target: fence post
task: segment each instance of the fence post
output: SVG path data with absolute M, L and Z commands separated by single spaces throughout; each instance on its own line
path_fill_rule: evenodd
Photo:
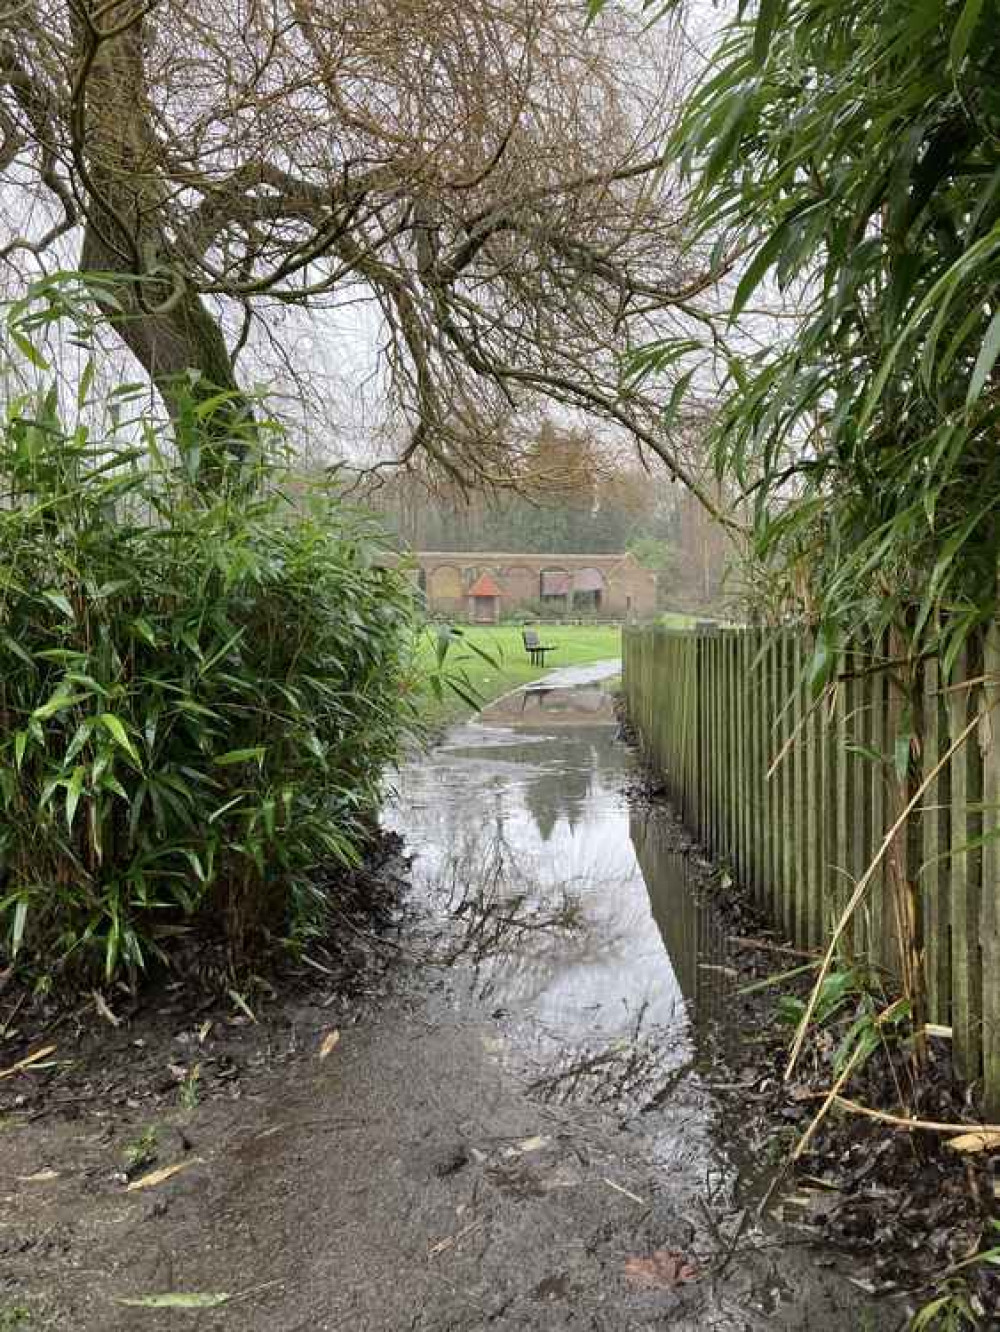
M 806 669 L 804 673 L 802 689 L 807 718 L 804 738 L 806 747 L 806 826 L 805 830 L 807 875 L 806 882 L 807 905 L 805 915 L 805 930 L 802 941 L 804 947 L 817 946 L 821 941 L 822 890 L 824 867 L 825 822 L 823 800 L 823 737 L 822 696 L 814 697 Z M 806 663 L 815 645 L 811 639 L 806 641 Z
M 771 784 L 766 775 L 771 763 L 771 728 L 767 721 L 771 716 L 771 673 L 774 662 L 772 655 L 774 632 L 770 629 L 761 629 L 758 641 L 758 664 L 759 676 L 754 696 L 760 715 L 760 724 L 758 728 L 758 788 L 760 792 L 760 868 L 758 900 L 762 906 L 770 907 L 775 873 L 774 850 L 774 830 L 771 825 Z
M 885 663 L 885 637 L 873 639 L 872 646 L 869 728 L 868 732 L 871 750 L 879 757 L 873 761 L 871 796 L 871 855 L 881 843 L 887 830 L 886 805 L 887 778 L 894 760 L 890 752 L 891 739 L 887 726 L 887 713 Z M 896 975 L 898 959 L 891 937 L 892 911 L 886 863 L 884 859 L 872 879 L 869 891 L 872 908 L 872 929 L 875 945 L 871 951 L 873 959 L 885 966 L 891 974 Z
M 947 1024 L 950 1019 L 950 874 L 948 864 L 950 817 L 950 769 L 947 765 L 939 775 L 930 779 L 922 799 L 922 843 L 920 876 L 925 976 L 929 1020 Z M 925 781 L 940 759 L 947 732 L 947 721 L 940 688 L 941 681 L 939 660 L 931 656 L 925 663 L 923 677 L 922 741 L 923 771 Z
M 992 623 L 987 633 L 984 650 L 983 728 L 983 862 L 980 934 L 982 969 L 982 1020 L 984 1108 L 987 1118 L 995 1120 L 1000 1114 L 1000 625 Z
M 979 1072 L 981 1033 L 977 1030 L 974 1016 L 976 992 L 980 989 L 978 938 L 969 934 L 978 924 L 978 899 L 974 854 L 970 846 L 969 806 L 974 787 L 972 755 L 976 737 L 969 735 L 950 760 L 951 780 L 950 859 L 951 977 L 953 1050 L 956 1069 L 961 1077 L 972 1080 Z M 970 658 L 967 646 L 963 646 L 956 658 L 947 694 L 950 738 L 953 744 L 961 735 L 970 720 L 971 689 L 968 685 Z M 970 937 L 975 937 L 975 951 L 970 945 Z
M 711 782 L 711 810 L 709 847 L 713 854 L 718 853 L 719 848 L 720 774 L 719 749 L 719 637 L 714 632 L 709 644 L 710 674 L 709 703 L 711 722 L 710 778 Z
M 845 677 L 848 659 L 842 639 L 838 646 L 834 679 L 827 768 L 827 798 L 831 806 L 829 813 L 831 825 L 827 865 L 824 877 L 825 890 L 824 911 L 821 923 L 824 936 L 838 920 L 849 895 L 850 840 L 849 833 L 850 785 L 849 781 L 850 765 L 847 751 L 848 683 Z

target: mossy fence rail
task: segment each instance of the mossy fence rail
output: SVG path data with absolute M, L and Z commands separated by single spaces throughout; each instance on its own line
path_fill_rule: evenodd
M 628 712 L 642 748 L 686 823 L 714 857 L 725 859 L 775 925 L 805 949 L 824 945 L 883 844 L 886 850 L 843 934 L 842 949 L 900 978 L 921 970 L 928 1022 L 951 1027 L 956 1069 L 968 1081 L 982 1080 L 987 1113 L 1000 1113 L 1000 627 L 969 642 L 945 669 L 935 657 L 913 664 L 893 655 L 892 644 L 852 642 L 837 654 L 831 684 L 817 696 L 808 681 L 815 647 L 809 630 L 751 628 L 677 632 L 657 627 L 625 630 L 623 680 Z

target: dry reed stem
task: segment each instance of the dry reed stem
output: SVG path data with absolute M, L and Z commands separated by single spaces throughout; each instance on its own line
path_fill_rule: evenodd
M 976 714 L 918 786 L 885 836 L 880 846 L 845 907 L 833 931 L 805 1010 L 798 1026 L 784 1075 L 786 1081 L 790 1079 L 799 1058 L 818 1000 L 822 985 L 831 968 L 838 944 L 844 932 L 884 857 L 922 796 L 944 766 L 961 747 L 969 736 L 980 724 L 980 716 Z
M 839 1093 L 854 1071 L 864 1052 L 864 1045 L 859 1041 L 855 1049 L 841 1073 L 828 1093 L 824 1102 L 797 1143 L 790 1158 L 793 1162 L 798 1160 L 802 1155 L 832 1106 L 839 1099 Z M 905 1001 L 897 1000 L 875 1019 L 875 1026 L 880 1027 L 898 1011 Z
M 835 1103 L 845 1110 L 896 1127 L 912 1131 L 926 1131 L 949 1135 L 980 1134 L 1000 1134 L 1000 1125 L 957 1123 L 924 1120 L 877 1110 L 862 1105 L 838 1094 L 835 1098 Z

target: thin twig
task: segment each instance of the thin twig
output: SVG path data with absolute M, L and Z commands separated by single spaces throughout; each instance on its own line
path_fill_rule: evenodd
M 791 1154 L 791 1161 L 797 1161 L 801 1157 L 832 1106 L 839 1098 L 839 1093 L 850 1077 L 866 1052 L 864 1042 L 860 1039 L 846 1064 L 827 1095 L 825 1100 L 800 1138 Z M 905 1004 L 905 1000 L 901 999 L 894 1002 L 875 1019 L 875 1026 L 880 1027 L 894 1015 Z
M 755 949 L 783 954 L 807 960 L 820 960 L 822 955 L 819 951 L 800 949 L 789 945 L 779 944 L 757 938 L 747 938 L 739 936 L 729 936 L 727 941 L 738 948 Z

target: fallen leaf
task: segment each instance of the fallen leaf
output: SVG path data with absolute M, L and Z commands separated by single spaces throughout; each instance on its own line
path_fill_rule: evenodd
M 670 1290 L 681 1284 L 695 1280 L 698 1275 L 697 1269 L 680 1253 L 667 1249 L 655 1250 L 649 1257 L 631 1257 L 624 1262 L 625 1277 L 647 1288 Z
M 203 1163 L 201 1158 L 192 1158 L 185 1161 L 166 1166 L 144 1175 L 128 1184 L 126 1191 L 130 1192 L 156 1186 L 194 1165 Z
M 203 1309 L 216 1308 L 228 1303 L 235 1297 L 229 1293 L 182 1293 L 172 1292 L 133 1297 L 116 1297 L 115 1302 L 123 1306 L 149 1308 Z
M 603 1178 L 603 1183 L 617 1192 L 622 1194 L 640 1205 L 646 1205 L 645 1200 L 641 1197 L 622 1186 L 607 1178 Z
M 97 1013 L 100 1016 L 117 1028 L 121 1025 L 121 1020 L 111 1009 L 99 991 L 93 990 L 93 996 Z
M 28 1055 L 7 1069 L 0 1071 L 0 1080 L 13 1076 L 27 1069 L 53 1053 L 57 1048 L 56 1044 L 42 1048 Z
M 256 1024 L 257 1020 L 254 1013 L 245 999 L 239 992 L 230 987 L 227 992 L 234 1003 L 246 1016 L 252 1023 Z
M 204 1044 L 213 1026 L 213 1022 L 210 1020 L 206 1020 L 199 1029 L 198 1035 L 198 1039 L 200 1043 Z
M 972 1153 L 1000 1149 L 1000 1132 L 995 1129 L 985 1129 L 973 1131 L 950 1138 L 946 1145 L 952 1150 L 965 1153 Z
M 319 1051 L 319 1056 L 320 1060 L 324 1060 L 329 1056 L 340 1041 L 340 1034 L 339 1030 L 332 1030 L 326 1035 L 321 1044 Z
M 455 1234 L 439 1241 L 432 1246 L 429 1251 L 429 1256 L 437 1256 L 451 1248 L 480 1226 L 481 1222 L 477 1220 L 472 1222 Z
M 46 1182 L 59 1178 L 59 1172 L 52 1169 L 44 1169 L 27 1176 L 18 1176 L 19 1182 L 29 1182 L 33 1183 Z
M 540 1150 L 550 1142 L 550 1138 L 544 1136 L 538 1135 L 521 1141 L 517 1144 L 519 1151 L 523 1154 L 531 1153 Z
M 198 1309 L 209 1309 L 244 1300 L 283 1285 L 282 1281 L 274 1280 L 235 1293 L 223 1292 L 169 1292 L 130 1297 L 112 1297 L 116 1304 L 132 1307 L 193 1310 Z

